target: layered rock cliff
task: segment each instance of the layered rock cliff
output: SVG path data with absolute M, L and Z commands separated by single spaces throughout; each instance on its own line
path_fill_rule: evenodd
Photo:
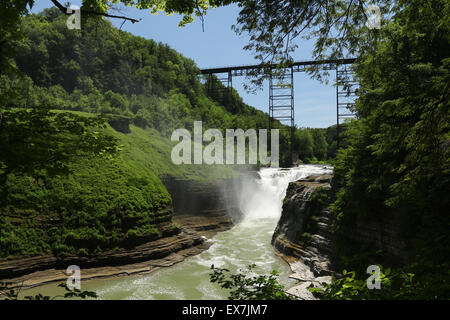
M 325 175 L 323 176 L 313 176 L 294 182 L 289 185 L 283 205 L 282 214 L 276 228 L 272 239 L 272 243 L 276 250 L 283 255 L 300 259 L 311 268 L 315 275 L 330 275 L 329 262 L 327 258 L 331 252 L 331 248 L 332 234 L 330 230 L 332 219 L 330 211 L 328 206 L 331 198 L 331 189 L 330 182 L 331 176 Z
M 333 271 L 333 266 L 331 260 L 332 250 L 331 245 L 333 238 L 331 227 L 333 219 L 329 206 L 332 198 L 331 175 L 322 175 L 320 176 L 312 176 L 290 183 L 283 204 L 281 216 L 272 238 L 272 244 L 277 252 L 290 264 L 292 272 L 291 278 L 304 281 L 299 285 L 287 291 L 303 299 L 314 299 L 313 295 L 307 289 L 309 285 L 319 286 L 323 282 L 330 282 Z
M 167 210 L 155 216 L 155 227 L 158 232 L 139 237 L 132 243 L 125 247 L 88 257 L 73 256 L 59 257 L 50 254 L 32 257 L 20 257 L 16 259 L 0 261 L 0 279 L 25 287 L 29 287 L 56 281 L 63 281 L 68 277 L 64 272 L 68 265 L 78 265 L 83 271 L 82 276 L 84 280 L 95 278 L 107 277 L 140 273 L 145 273 L 183 261 L 185 257 L 197 254 L 209 247 L 211 243 L 204 241 L 218 232 L 226 230 L 232 227 L 234 221 L 240 220 L 241 215 L 238 197 L 241 178 L 222 180 L 215 183 L 202 183 L 195 181 L 181 180 L 167 176 L 164 182 L 173 200 L 173 209 Z
M 198 181 L 176 178 L 171 176 L 167 176 L 162 179 L 165 186 L 171 195 L 173 203 L 173 207 L 175 216 L 187 215 L 212 217 L 217 216 L 227 216 L 236 221 L 240 219 L 242 215 L 239 209 L 239 196 L 242 180 L 246 173 L 242 173 L 239 177 L 221 180 L 216 182 L 204 183 Z
M 290 183 L 283 204 L 282 213 L 272 239 L 272 244 L 275 250 L 279 254 L 290 264 L 292 272 L 291 277 L 302 282 L 287 291 L 303 299 L 316 299 L 308 290 L 309 285 L 320 286 L 324 283 L 330 283 L 331 275 L 335 274 L 346 266 L 339 266 L 338 254 L 342 254 L 342 248 L 337 248 L 344 246 L 349 250 L 356 247 L 369 249 L 374 252 L 381 249 L 385 260 L 375 259 L 372 264 L 383 264 L 387 258 L 390 263 L 401 260 L 405 245 L 400 236 L 399 229 L 392 217 L 382 213 L 376 220 L 370 220 L 362 215 L 355 217 L 351 224 L 346 224 L 332 232 L 332 225 L 335 218 L 329 206 L 335 199 L 336 190 L 331 185 L 332 176 L 328 175 L 312 176 Z

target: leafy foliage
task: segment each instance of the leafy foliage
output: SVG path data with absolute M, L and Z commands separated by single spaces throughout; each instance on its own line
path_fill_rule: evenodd
M 369 289 L 363 274 L 358 274 L 354 271 L 349 272 L 344 270 L 341 278 L 334 278 L 331 284 L 327 285 L 325 289 L 311 287 L 309 290 L 322 299 L 333 300 L 375 300 L 384 299 L 382 300 L 412 299 L 421 297 L 421 290 L 414 281 L 414 274 L 404 272 L 399 269 L 392 270 L 387 267 L 384 271 L 380 265 L 380 289 Z
M 53 300 L 57 298 L 62 298 L 66 299 L 71 298 L 79 298 L 83 299 L 90 298 L 97 298 L 97 294 L 95 292 L 82 290 L 74 288 L 69 288 L 66 283 L 62 283 L 57 286 L 65 289 L 64 295 L 59 295 L 51 297 L 49 296 L 45 296 L 40 293 L 33 296 L 25 296 L 24 299 L 27 300 Z M 3 295 L 6 297 L 6 300 L 19 300 L 20 289 L 11 289 L 10 287 L 11 283 L 4 282 L 0 282 L 0 296 Z
M 255 275 L 253 271 L 256 265 L 249 265 L 245 271 L 236 273 L 238 274 L 231 273 L 229 269 L 223 268 L 215 268 L 213 264 L 211 267 L 210 282 L 219 284 L 222 288 L 230 290 L 229 300 L 292 300 L 293 298 L 284 291 L 284 287 L 278 283 L 277 278 L 278 274 L 275 270 L 269 275 Z
M 335 168 L 335 183 L 341 187 L 333 208 L 338 217 L 336 228 L 343 230 L 354 227 L 356 223 L 375 223 L 380 220 L 389 221 L 400 229 L 395 236 L 405 242 L 405 248 L 399 253 L 403 260 L 403 269 L 414 274 L 415 286 L 421 291 L 410 296 L 424 298 L 448 298 L 449 266 L 448 260 L 450 239 L 447 231 L 450 225 L 448 211 L 449 206 L 448 187 L 450 182 L 449 141 L 449 61 L 449 18 L 450 8 L 448 1 L 399 1 L 392 11 L 392 19 L 380 32 L 378 42 L 372 43 L 373 47 L 362 56 L 356 67 L 361 83 L 360 97 L 355 108 L 361 119 L 349 126 L 349 147 L 339 153 Z M 353 247 L 355 256 L 362 251 Z M 434 280 L 429 274 L 440 275 Z M 343 235 L 340 240 L 345 243 L 346 239 Z
M 0 70 L 6 70 L 10 71 L 14 70 L 14 65 L 12 59 L 13 56 L 16 52 L 13 47 L 13 41 L 21 37 L 22 35 L 21 31 L 18 27 L 22 16 L 28 12 L 28 7 L 34 4 L 34 0 L 19 0 L 15 1 L 2 1 L 0 4 Z
M 54 112 L 46 108 L 35 108 L 31 109 L 21 109 L 9 110 L 2 113 L 2 121 L 0 125 L 0 147 L 2 151 L 0 158 L 0 181 L 4 181 L 9 173 L 32 175 L 43 169 L 50 175 L 68 173 L 68 162 L 87 155 L 114 156 L 120 149 L 113 137 L 101 133 L 98 129 L 105 127 L 106 119 L 79 115 L 74 113 L 62 112 Z

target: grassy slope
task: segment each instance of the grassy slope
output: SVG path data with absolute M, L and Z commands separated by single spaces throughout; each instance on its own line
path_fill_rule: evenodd
M 198 180 L 205 183 L 214 181 L 218 179 L 233 177 L 236 173 L 231 168 L 223 166 L 177 165 L 173 164 L 170 156 L 172 147 L 176 144 L 168 139 L 162 137 L 155 129 L 142 129 L 132 125 L 131 127 L 132 133 L 127 135 L 118 133 L 111 129 L 124 145 L 129 147 L 124 150 L 123 157 L 133 165 L 139 165 L 158 173 L 159 177 L 166 175 L 176 176 L 182 178 L 187 178 L 193 180 Z
M 108 133 L 117 137 L 124 146 L 123 152 L 116 159 L 84 159 L 72 165 L 73 173 L 67 177 L 34 179 L 10 176 L 8 180 L 8 195 L 9 205 L 0 216 L 0 223 L 3 227 L 0 231 L 0 258 L 21 255 L 35 255 L 52 252 L 59 255 L 72 254 L 87 255 L 122 246 L 132 246 L 156 236 L 157 231 L 154 227 L 159 217 L 171 211 L 171 199 L 160 178 L 165 175 L 198 180 L 205 183 L 235 175 L 235 171 L 230 168 L 192 165 L 188 166 L 175 166 L 170 159 L 171 149 L 174 143 L 163 137 L 154 129 L 142 129 L 131 125 L 131 134 L 122 134 L 109 127 L 105 129 Z

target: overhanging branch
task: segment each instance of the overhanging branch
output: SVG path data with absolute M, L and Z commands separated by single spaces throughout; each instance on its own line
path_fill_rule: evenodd
M 110 18 L 114 18 L 126 20 L 130 21 L 133 23 L 141 21 L 139 20 L 124 16 L 110 15 L 112 14 L 98 12 L 89 10 L 81 9 L 80 11 L 82 14 L 104 16 Z M 67 15 L 71 14 L 67 12 L 69 8 L 64 6 L 56 0 L 51 0 L 54 5 L 62 12 Z

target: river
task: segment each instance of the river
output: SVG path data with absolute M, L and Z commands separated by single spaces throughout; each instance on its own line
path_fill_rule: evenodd
M 217 267 L 225 267 L 234 272 L 251 264 L 256 264 L 255 273 L 268 274 L 273 270 L 279 271 L 279 282 L 288 288 L 296 282 L 288 278 L 291 272 L 289 267 L 280 257 L 276 256 L 271 245 L 271 238 L 281 213 L 282 201 L 289 183 L 312 174 L 332 173 L 330 169 L 323 166 L 313 165 L 302 165 L 295 168 L 287 169 L 263 168 L 259 173 L 261 179 L 248 180 L 240 194 L 240 208 L 244 215 L 242 221 L 229 230 L 217 234 L 209 240 L 213 243 L 209 249 L 196 256 L 189 257 L 184 261 L 174 266 L 145 275 L 138 275 L 121 277 L 110 279 L 92 280 L 82 282 L 82 289 L 95 291 L 100 299 L 226 299 L 229 292 L 209 281 L 210 268 L 212 264 Z M 59 292 L 54 283 L 24 291 L 24 295 L 30 295 L 40 292 L 46 295 L 53 295 Z

